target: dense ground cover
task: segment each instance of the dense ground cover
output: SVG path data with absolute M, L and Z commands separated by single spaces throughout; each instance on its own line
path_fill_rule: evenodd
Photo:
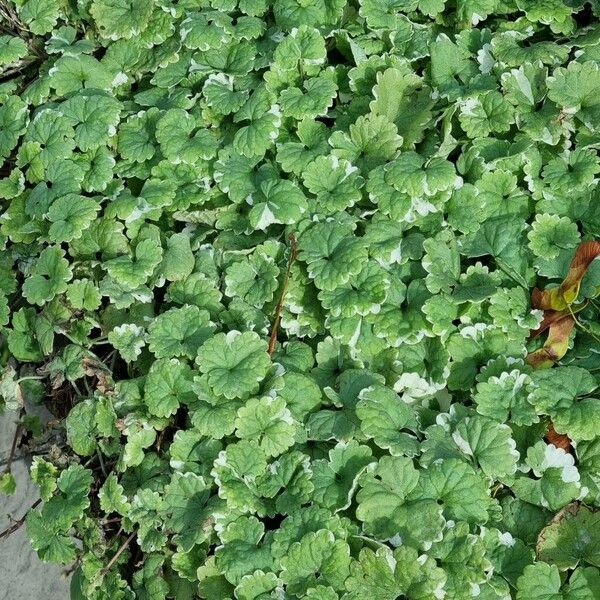
M 24 524 L 41 559 L 73 566 L 72 599 L 280 599 L 341 600 L 448 599 L 591 600 L 600 598 L 600 401 L 594 397 L 600 371 L 598 310 L 600 210 L 598 190 L 600 127 L 600 25 L 593 4 L 553 0 L 176 0 L 1 0 L 0 5 L 0 199 L 0 309 L 3 403 L 21 414 L 15 442 L 35 449 L 31 474 L 40 487 L 42 503 L 30 510 Z M 58 418 L 45 429 L 26 412 L 30 402 L 45 402 Z M 9 461 L 0 482 L 5 494 L 14 488 Z

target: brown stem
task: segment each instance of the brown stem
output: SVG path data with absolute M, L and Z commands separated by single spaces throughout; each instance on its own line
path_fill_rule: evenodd
M 161 448 L 166 431 L 166 428 L 159 432 L 158 438 L 156 444 L 156 451 L 159 452 Z
M 113 557 L 106 566 L 102 569 L 101 574 L 102 578 L 109 571 L 118 559 L 123 553 L 127 548 L 135 536 L 137 532 L 132 532 L 119 548 Z
M 79 566 L 81 558 L 79 556 L 72 565 L 63 571 L 63 575 L 68 578 Z
M 288 237 L 290 244 L 290 254 L 288 260 L 280 297 L 275 309 L 275 314 L 268 347 L 268 354 L 272 357 L 275 351 L 277 342 L 278 331 L 281 318 L 281 314 L 287 291 L 292 266 L 297 256 L 297 251 L 296 238 L 292 232 Z
M 11 473 L 12 462 L 13 462 L 18 445 L 21 436 L 22 428 L 21 423 L 17 423 L 17 424 L 13 438 L 9 455 L 7 459 L 6 466 L 3 473 Z
M 21 22 L 17 14 L 13 9 L 9 3 L 2 0 L 0 3 L 0 14 L 2 14 L 6 20 L 10 22 L 14 26 L 21 31 L 27 34 L 29 34 L 28 30 Z
M 22 518 L 15 522 L 9 527 L 0 533 L 0 539 L 8 537 L 13 533 L 19 529 L 24 523 L 27 515 L 29 511 L 34 509 L 42 502 L 41 498 L 33 503 L 25 514 Z
M 503 485 L 504 484 L 499 483 L 493 487 L 491 491 L 491 495 L 494 499 L 496 495 L 497 495 L 498 491 L 502 489 Z
M 0 73 L 0 79 L 4 80 L 12 76 L 19 74 L 26 68 L 37 62 L 37 59 L 26 59 L 21 61 L 15 66 Z

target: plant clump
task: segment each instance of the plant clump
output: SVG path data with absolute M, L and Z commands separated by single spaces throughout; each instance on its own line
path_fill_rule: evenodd
M 4 0 L 0 1 L 0 387 L 1 405 L 20 415 L 12 451 L 26 444 L 34 453 L 31 472 L 42 497 L 10 531 L 23 524 L 40 559 L 71 566 L 71 599 L 108 600 L 295 600 L 470 600 L 592 600 L 599 597 L 600 415 L 599 241 L 600 27 L 597 3 L 554 0 Z M 58 419 L 45 428 L 28 412 L 35 402 L 45 402 Z M 14 493 L 10 458 L 0 477 L 0 492 Z

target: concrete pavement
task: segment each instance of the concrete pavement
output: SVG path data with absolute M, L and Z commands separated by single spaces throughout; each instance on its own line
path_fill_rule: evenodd
M 35 552 L 31 549 L 24 526 L 7 538 L 0 541 L 0 573 L 2 577 L 2 584 L 0 588 L 0 600 L 69 600 L 69 580 L 63 574 L 65 568 L 58 565 L 44 563 L 39 560 Z M 26 510 L 39 497 L 36 485 L 30 480 L 28 472 L 30 462 L 18 452 L 11 468 L 17 482 L 17 490 L 14 496 L 0 495 L 0 532 L 10 525 L 7 515 L 11 514 L 15 520 L 21 518 Z M 15 429 L 16 414 L 11 411 L 0 415 L 0 464 L 4 464 L 9 452 Z

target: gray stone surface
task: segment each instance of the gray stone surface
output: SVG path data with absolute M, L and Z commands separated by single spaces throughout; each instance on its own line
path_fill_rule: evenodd
M 30 546 L 24 526 L 6 539 L 0 540 L 0 572 L 2 576 L 2 583 L 0 587 L 0 600 L 69 600 L 69 581 L 63 574 L 64 568 L 54 565 L 41 562 Z M 18 453 L 11 469 L 17 481 L 17 490 L 14 496 L 0 495 L 0 532 L 10 525 L 8 514 L 15 519 L 21 518 L 25 511 L 39 497 L 36 486 L 30 479 L 28 473 L 28 461 Z M 0 464 L 4 465 L 14 436 L 16 415 L 8 412 L 0 416 Z

